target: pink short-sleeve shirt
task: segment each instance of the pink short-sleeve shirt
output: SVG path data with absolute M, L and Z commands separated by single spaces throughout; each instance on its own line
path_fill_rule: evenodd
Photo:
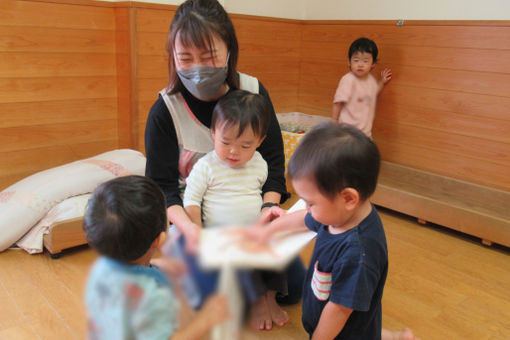
M 350 72 L 341 78 L 334 97 L 334 103 L 344 102 L 345 104 L 340 114 L 339 122 L 354 125 L 364 132 L 367 136 L 371 136 L 371 131 L 373 122 L 375 115 L 376 102 L 378 91 L 378 84 L 374 77 L 370 74 L 364 79 L 360 79 Z

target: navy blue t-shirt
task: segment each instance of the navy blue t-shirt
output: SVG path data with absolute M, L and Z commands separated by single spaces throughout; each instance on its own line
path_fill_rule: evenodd
M 374 206 L 372 206 L 372 211 L 359 225 L 341 234 L 330 234 L 327 226 L 318 222 L 308 213 L 305 218 L 305 223 L 310 230 L 317 232 L 317 237 L 312 257 L 307 274 L 303 293 L 302 320 L 305 329 L 311 336 L 318 324 L 323 309 L 329 301 L 354 310 L 342 330 L 335 339 L 380 339 L 382 326 L 382 308 L 381 301 L 388 268 L 388 257 L 386 239 L 381 220 Z

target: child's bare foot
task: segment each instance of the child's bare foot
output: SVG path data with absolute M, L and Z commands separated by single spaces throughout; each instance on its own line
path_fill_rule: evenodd
M 416 337 L 412 331 L 412 330 L 408 328 L 405 328 L 401 331 L 391 331 L 384 329 L 382 329 L 382 335 L 381 339 L 384 340 L 421 340 L 421 338 Z
M 281 327 L 285 325 L 289 320 L 288 314 L 282 309 L 281 308 L 276 301 L 275 297 L 276 295 L 276 291 L 269 291 L 266 295 L 267 303 L 270 313 L 272 321 L 277 325 Z
M 265 294 L 258 299 L 252 304 L 249 317 L 249 322 L 251 327 L 257 330 L 268 330 L 272 329 L 272 320 L 269 308 L 266 299 Z

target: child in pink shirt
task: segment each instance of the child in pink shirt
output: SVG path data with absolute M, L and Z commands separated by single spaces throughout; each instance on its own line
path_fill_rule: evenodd
M 347 123 L 355 126 L 364 132 L 367 136 L 371 137 L 372 124 L 375 116 L 375 111 L 377 95 L 384 86 L 391 78 L 392 74 L 390 69 L 386 68 L 381 73 L 381 78 L 378 82 L 370 73 L 375 66 L 378 54 L 378 49 L 374 41 L 366 38 L 359 38 L 352 43 L 348 53 L 349 59 L 348 64 L 351 71 L 342 77 L 336 90 L 332 112 L 332 121 L 338 123 Z

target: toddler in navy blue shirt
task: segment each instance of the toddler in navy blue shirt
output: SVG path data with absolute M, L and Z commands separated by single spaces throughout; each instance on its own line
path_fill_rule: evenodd
M 380 164 L 380 156 L 377 146 L 362 131 L 351 125 L 327 123 L 316 127 L 304 136 L 289 162 L 288 175 L 296 192 L 306 202 L 306 209 L 287 214 L 276 206 L 266 212 L 266 221 L 273 221 L 261 228 L 252 228 L 247 235 L 264 243 L 276 231 L 292 229 L 311 230 L 318 234 L 304 285 L 302 308 L 302 323 L 312 339 L 416 339 L 409 328 L 397 333 L 382 329 L 382 296 L 388 270 L 388 254 L 385 234 L 379 215 L 369 199 L 376 187 Z

